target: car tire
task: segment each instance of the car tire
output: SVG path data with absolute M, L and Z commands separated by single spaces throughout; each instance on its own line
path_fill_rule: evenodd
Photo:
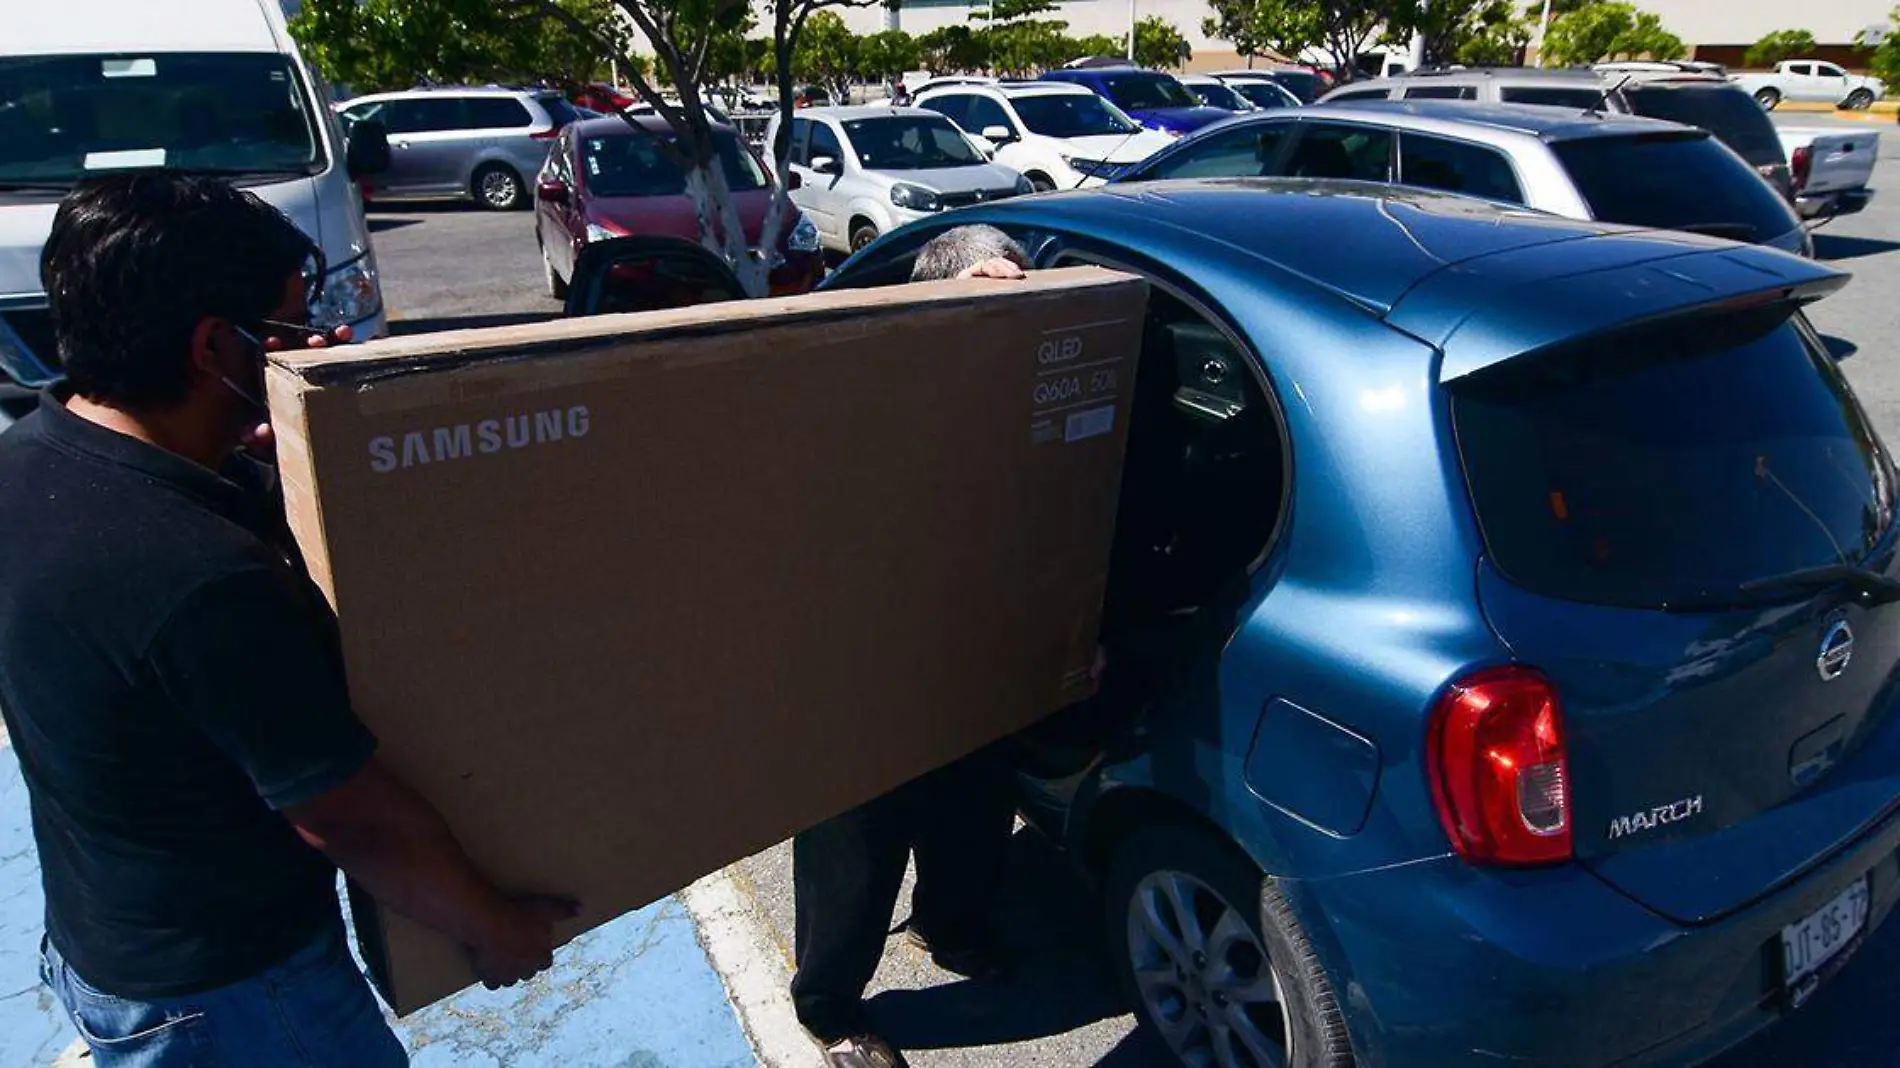
M 544 245 L 541 250 L 544 268 L 545 292 L 551 298 L 557 300 L 565 300 L 569 290 L 569 282 L 562 278 L 552 263 Z
M 1754 93 L 1754 100 L 1766 111 L 1775 111 L 1782 99 L 1781 94 L 1777 90 L 1770 88 L 1764 88 Z
M 849 241 L 849 252 L 854 254 L 876 240 L 880 235 L 875 225 L 866 222 L 862 222 L 851 229 Z
M 1850 110 L 1860 111 L 1870 109 L 1874 101 L 1874 94 L 1869 90 L 1862 88 L 1856 90 L 1849 94 L 1845 101 L 1845 107 Z
M 1133 1009 L 1156 1065 L 1180 1066 L 1222 1063 L 1299 1068 L 1352 1068 L 1354 1059 L 1344 1019 L 1330 982 L 1295 915 L 1277 885 L 1229 843 L 1204 830 L 1184 825 L 1152 824 L 1134 831 L 1117 849 L 1105 880 L 1105 924 L 1117 978 Z
M 1031 172 L 1026 175 L 1032 187 L 1032 191 L 1036 193 L 1043 193 L 1055 191 L 1057 187 L 1053 180 L 1039 172 Z
M 528 206 L 529 201 L 523 180 L 511 167 L 497 163 L 488 163 L 478 168 L 471 179 L 471 193 L 477 204 L 485 209 L 500 212 L 520 210 Z

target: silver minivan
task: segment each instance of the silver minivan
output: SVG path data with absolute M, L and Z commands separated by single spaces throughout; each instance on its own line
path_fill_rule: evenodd
M 580 116 L 578 110 L 557 91 L 492 87 L 476 88 L 430 88 L 369 95 L 337 105 L 346 131 L 360 121 L 378 121 L 386 128 L 391 149 L 391 165 L 366 192 L 371 200 L 470 199 L 483 208 L 499 211 L 526 209 L 532 202 L 530 181 L 541 169 L 560 130 Z
M 853 252 L 893 229 L 945 210 L 1031 192 L 1031 185 L 1017 170 L 991 162 L 955 124 L 935 111 L 905 106 L 814 107 L 798 111 L 793 121 L 788 169 L 797 177 L 790 197 L 818 228 L 822 244 L 840 252 Z M 773 118 L 765 143 L 774 144 L 780 119 Z

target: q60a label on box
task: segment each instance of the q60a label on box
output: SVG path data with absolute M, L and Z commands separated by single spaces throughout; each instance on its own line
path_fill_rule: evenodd
M 1121 384 L 1123 361 L 1118 357 L 1091 359 L 1088 346 L 1076 327 L 1042 339 L 1037 349 L 1035 375 L 1030 394 L 1032 409 L 1031 434 L 1033 444 L 1072 443 L 1111 433 L 1115 427 L 1116 397 Z
M 587 406 L 575 405 L 465 423 L 412 430 L 398 435 L 384 435 L 371 438 L 367 444 L 369 468 L 376 474 L 387 474 L 417 466 L 447 463 L 483 455 L 496 454 L 585 437 L 592 427 Z

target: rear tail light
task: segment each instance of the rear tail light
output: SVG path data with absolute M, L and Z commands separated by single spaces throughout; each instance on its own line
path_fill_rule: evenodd
M 1441 824 L 1458 855 L 1475 864 L 1517 866 L 1559 863 L 1573 859 L 1571 808 L 1562 714 L 1554 689 L 1538 671 L 1516 666 L 1480 672 L 1453 684 L 1434 709 L 1428 741 L 1429 772 Z
M 1812 151 L 1811 146 L 1802 146 L 1794 150 L 1791 160 L 1791 169 L 1794 189 L 1798 192 L 1804 189 L 1809 180 L 1812 170 Z

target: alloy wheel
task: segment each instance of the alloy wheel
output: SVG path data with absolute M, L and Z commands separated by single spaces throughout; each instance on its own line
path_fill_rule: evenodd
M 1199 878 L 1179 871 L 1156 871 L 1140 881 L 1129 900 L 1128 943 L 1134 979 L 1150 1020 L 1182 1064 L 1196 1068 L 1285 1068 L 1293 1062 L 1292 1029 L 1280 980 L 1261 942 L 1242 914 Z
M 485 203 L 490 207 L 497 210 L 508 210 L 517 203 L 521 195 L 519 184 L 515 177 L 507 171 L 496 169 L 483 174 L 479 183 L 479 191 Z

